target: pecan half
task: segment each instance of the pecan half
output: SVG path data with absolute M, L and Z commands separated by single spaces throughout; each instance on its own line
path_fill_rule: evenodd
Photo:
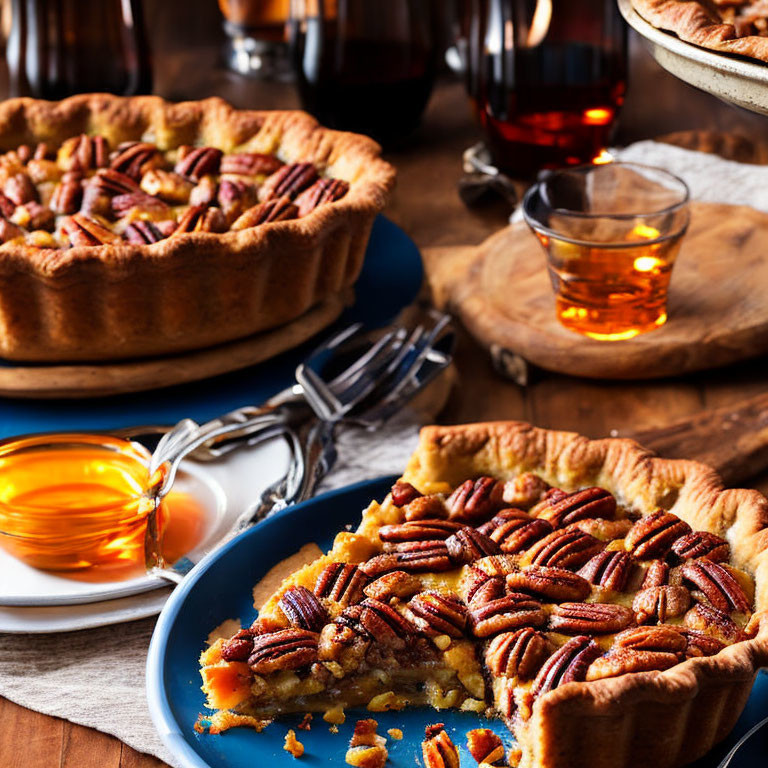
M 449 570 L 455 567 L 449 556 L 445 541 L 420 541 L 416 542 L 404 542 L 398 545 L 398 551 L 385 553 L 374 557 L 359 566 L 368 576 L 375 577 L 385 573 L 397 570 L 402 570 L 410 573 L 437 572 Z
M 603 603 L 578 603 L 568 602 L 555 606 L 550 617 L 550 629 L 569 634 L 604 634 L 617 632 L 629 626 L 633 620 L 633 613 L 628 607 L 617 604 Z
M 448 511 L 446 507 L 444 498 L 439 494 L 432 494 L 418 497 L 407 503 L 404 509 L 404 516 L 407 521 L 447 517 Z
M 490 576 L 499 576 L 504 578 L 509 574 L 519 570 L 517 559 L 513 555 L 503 554 L 496 554 L 487 556 L 474 562 L 474 567 L 478 568 Z
M 216 201 L 217 197 L 219 184 L 213 176 L 208 175 L 201 178 L 199 182 L 193 188 L 190 193 L 189 200 L 189 204 L 193 206 L 202 204 L 211 205 Z
M 506 632 L 498 635 L 491 640 L 485 654 L 485 662 L 490 674 L 497 676 L 517 677 L 522 680 L 532 679 L 553 650 L 552 646 L 544 634 L 530 627 L 526 627 L 513 632 Z
M 322 178 L 317 181 L 310 187 L 298 195 L 295 202 L 299 209 L 299 216 L 305 216 L 316 208 L 324 204 L 334 202 L 344 197 L 347 193 L 349 189 L 349 183 L 340 179 Z
M 123 234 L 124 238 L 129 242 L 139 245 L 156 243 L 166 237 L 157 226 L 152 221 L 137 220 L 128 225 Z
M 170 172 L 159 169 L 153 169 L 148 171 L 141 177 L 140 186 L 142 190 L 149 194 L 172 204 L 186 204 L 189 200 L 190 194 L 194 186 L 193 182 L 174 172 Z
M 626 673 L 669 669 L 680 660 L 677 654 L 659 651 L 638 650 L 623 648 L 611 652 L 598 658 L 589 666 L 586 676 L 587 681 L 596 680 L 618 676 Z
M 503 501 L 511 507 L 527 509 L 538 503 L 550 489 L 549 484 L 536 474 L 527 472 L 519 475 L 513 479 L 505 482 L 503 492 Z
M 55 187 L 48 206 L 56 213 L 69 215 L 77 212 L 80 206 L 83 194 L 82 173 L 78 171 L 70 171 L 63 175 L 60 182 Z
M 574 681 L 583 681 L 590 665 L 601 653 L 600 647 L 589 637 L 583 635 L 572 638 L 558 649 L 544 664 L 535 678 L 531 691 L 534 697 L 542 695 L 562 685 Z
M 690 526 L 675 515 L 671 513 L 660 510 L 638 520 L 630 530 L 625 539 L 626 548 L 638 559 L 653 559 L 663 557 L 668 553 L 676 540 L 691 531 Z
M 8 178 L 3 187 L 3 194 L 12 201 L 15 205 L 19 206 L 31 201 L 39 202 L 39 195 L 37 189 L 28 174 L 23 172 L 19 172 Z
M 111 207 L 114 214 L 120 218 L 135 210 L 161 218 L 165 218 L 172 215 L 166 203 L 139 190 L 129 194 L 121 194 L 114 197 L 111 202 Z
M 430 590 L 418 594 L 411 599 L 407 606 L 408 616 L 420 632 L 431 636 L 443 634 L 453 637 L 462 637 L 467 623 L 467 608 L 457 595 L 450 593 L 444 593 Z
M 402 524 L 386 525 L 379 530 L 379 538 L 386 543 L 396 543 L 412 541 L 432 541 L 448 539 L 453 534 L 462 529 L 462 525 L 456 522 L 438 519 L 424 519 L 426 520 L 408 521 Z
M 612 649 L 627 649 L 647 651 L 661 651 L 678 654 L 683 652 L 687 645 L 687 641 L 683 634 L 675 627 L 660 625 L 646 626 L 631 627 L 617 634 L 612 645 Z
M 605 550 L 590 559 L 578 572 L 578 573 L 590 583 L 608 589 L 620 592 L 625 589 L 631 572 L 632 559 L 628 552 Z
M 692 657 L 709 656 L 717 653 L 725 647 L 725 643 L 718 639 L 702 631 L 688 628 L 679 628 L 686 641 L 685 656 Z
M 220 233 L 226 231 L 227 225 L 224 215 L 220 209 L 202 204 L 188 208 L 179 220 L 177 227 L 172 236 L 173 237 L 186 233 L 197 232 L 213 232 Z M 114 207 L 115 201 L 112 202 Z
M 231 229 L 235 231 L 241 230 L 267 223 L 295 219 L 298 214 L 298 208 L 292 203 L 288 197 L 280 197 L 271 199 L 250 208 L 238 217 L 231 225 Z
M 90 137 L 82 133 L 80 136 L 69 138 L 62 145 L 58 153 L 57 162 L 64 171 L 77 170 L 84 172 L 97 168 L 104 167 L 108 164 L 108 144 L 105 138 L 101 136 Z
M 314 593 L 302 586 L 296 586 L 287 589 L 280 599 L 278 605 L 293 626 L 317 632 L 329 621 L 328 613 Z
M 16 206 L 10 199 L 0 192 L 0 214 L 6 217 L 10 217 L 14 213 Z
M 470 566 L 464 569 L 459 586 L 460 593 L 467 604 L 474 608 L 502 597 L 505 592 L 504 580 L 500 577 L 490 575 L 476 566 Z
M 78 213 L 64 219 L 62 223 L 62 229 L 68 237 L 71 246 L 75 247 L 82 246 L 97 246 L 103 244 L 115 244 L 120 242 L 120 237 L 98 222 L 82 214 Z
M 343 606 L 357 603 L 363 596 L 363 590 L 369 578 L 355 565 L 335 562 L 326 566 L 318 577 L 314 589 L 315 594 L 319 597 L 326 598 Z
M 248 665 L 255 673 L 263 675 L 284 670 L 291 670 L 310 665 L 318 659 L 318 641 L 319 637 L 317 633 L 301 629 L 291 628 L 254 636 L 252 651 L 248 659 Z
M 460 764 L 458 750 L 444 729 L 444 725 L 440 723 L 426 727 L 425 739 L 422 743 L 422 754 L 425 768 L 459 768 Z
M 423 495 L 411 484 L 403 481 L 398 481 L 391 487 L 391 496 L 393 504 L 398 507 L 403 507 L 415 499 Z
M 729 615 L 709 605 L 697 602 L 685 615 L 683 621 L 686 628 L 708 634 L 726 644 L 732 643 L 742 639 L 743 633 Z
M 517 629 L 526 626 L 542 626 L 546 621 L 546 613 L 542 607 L 541 603 L 530 596 L 522 593 L 510 593 L 502 597 L 488 602 L 476 608 L 472 607 L 469 614 L 470 625 L 475 636 L 480 637 L 488 637 L 501 632 Z
M 417 576 L 401 571 L 393 571 L 379 577 L 367 585 L 363 591 L 365 596 L 386 602 L 392 598 L 407 599 L 421 590 L 421 581 Z
M 545 536 L 552 532 L 553 528 L 549 522 L 535 518 L 522 510 L 514 509 L 507 509 L 500 512 L 489 521 L 477 529 L 488 535 L 500 545 L 502 552 L 509 553 L 518 553 L 528 548 Z
M 468 526 L 464 526 L 450 536 L 445 540 L 449 555 L 455 564 L 466 564 L 490 555 L 498 554 L 502 551 L 497 543 L 477 530 Z
M 606 490 L 598 487 L 591 487 L 571 493 L 560 499 L 552 499 L 545 508 L 537 510 L 537 517 L 548 520 L 556 529 L 584 519 L 595 518 L 604 518 L 611 519 L 615 517 L 616 509 L 616 501 L 612 494 Z
M 271 154 L 255 153 L 236 153 L 224 155 L 221 159 L 219 170 L 220 174 L 227 174 L 253 176 L 262 175 L 271 175 L 282 167 L 284 163 Z
M 256 194 L 255 187 L 240 180 L 233 181 L 228 179 L 224 179 L 220 181 L 216 198 L 229 223 L 236 220 L 243 212 L 254 205 L 256 198 Z
M 681 560 L 687 560 L 699 558 L 704 558 L 716 562 L 727 562 L 730 557 L 730 548 L 726 540 L 714 533 L 703 531 L 693 531 L 678 539 L 672 546 L 671 551 Z
M 205 176 L 210 174 L 214 174 L 218 172 L 223 153 L 220 149 L 212 147 L 198 147 L 194 148 L 186 148 L 180 152 L 180 158 L 174 169 L 177 174 L 197 182 Z
M 525 565 L 541 565 L 574 569 L 578 569 L 604 548 L 604 544 L 597 539 L 575 528 L 568 528 L 555 530 L 535 543 L 524 554 L 521 562 Z
M 657 559 L 652 561 L 646 571 L 641 586 L 644 589 L 651 587 L 665 585 L 669 582 L 670 569 L 668 564 L 662 560 Z
M 283 166 L 266 180 L 259 191 L 259 200 L 264 201 L 274 198 L 286 196 L 292 199 L 315 182 L 318 177 L 317 171 L 312 163 L 305 162 Z
M 133 200 L 132 195 L 139 195 L 139 199 L 146 197 L 134 180 L 127 176 L 111 169 L 101 169 L 90 179 L 84 183 L 84 189 L 81 212 L 87 214 L 96 214 L 109 217 L 112 213 L 113 198 L 120 198 L 125 204 Z
M 716 609 L 725 613 L 735 611 L 745 613 L 750 610 L 750 603 L 736 578 L 722 564 L 703 559 L 683 564 L 680 569 L 684 583 L 689 583 Z M 693 594 L 698 599 L 700 595 Z
M 484 476 L 474 480 L 468 480 L 456 488 L 446 500 L 449 518 L 472 522 L 487 519 L 500 505 L 502 501 L 503 485 L 491 477 Z
M 222 645 L 221 652 L 222 657 L 225 661 L 232 662 L 244 662 L 248 660 L 253 650 L 253 645 L 254 633 L 249 629 L 241 629 L 231 638 Z
M 142 177 L 143 173 L 149 169 L 161 156 L 159 151 L 155 145 L 148 143 L 136 141 L 128 141 L 120 144 L 110 158 L 110 168 L 132 178 L 138 182 Z
M 0 242 L 4 243 L 17 238 L 24 236 L 24 231 L 19 227 L 12 223 L 4 217 L 0 216 Z
M 644 623 L 650 620 L 655 620 L 662 623 L 671 618 L 682 616 L 690 606 L 690 594 L 686 588 L 681 586 L 664 585 L 656 587 L 650 587 L 639 591 L 633 599 L 632 608 L 635 613 L 635 617 L 638 624 Z
M 533 565 L 512 573 L 506 576 L 507 587 L 512 591 L 519 591 L 531 593 L 553 602 L 584 600 L 591 592 L 590 583 L 584 578 L 567 570 L 559 568 Z
M 408 641 L 415 633 L 415 628 L 411 623 L 393 608 L 387 604 L 376 599 L 366 598 L 360 604 L 361 609 L 358 620 L 360 628 L 376 643 L 398 650 L 405 648 Z
M 505 754 L 504 747 L 500 737 L 490 729 L 484 728 L 470 730 L 467 734 L 467 749 L 478 764 L 493 765 L 499 764 L 503 761 Z

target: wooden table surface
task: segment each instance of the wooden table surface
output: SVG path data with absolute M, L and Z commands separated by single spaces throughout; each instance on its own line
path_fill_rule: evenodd
M 592 437 L 661 425 L 708 408 L 730 405 L 766 389 L 768 366 L 765 360 L 680 379 L 638 383 L 606 383 L 579 380 L 552 374 L 540 374 L 525 390 L 496 376 L 485 354 L 466 335 L 461 338 L 457 358 L 459 381 L 441 418 L 446 424 L 489 419 L 523 419 L 544 427 L 570 429 Z M 477 211 L 465 209 L 455 191 L 461 172 L 461 152 L 478 138 L 463 91 L 458 83 L 447 81 L 437 87 L 416 140 L 410 148 L 387 154 L 399 171 L 398 187 L 386 214 L 407 231 L 420 247 L 479 242 L 504 225 L 508 211 L 501 205 Z M 218 63 L 218 39 L 213 44 L 210 39 L 219 24 L 214 2 L 166 3 L 149 3 L 149 24 L 155 52 L 156 92 L 172 100 L 220 95 L 239 107 L 281 108 L 297 106 L 292 85 L 249 81 L 224 71 Z M 690 129 L 728 130 L 765 143 L 766 120 L 726 105 L 683 84 L 656 67 L 637 40 L 633 40 L 631 85 L 618 136 L 620 143 Z M 139 754 L 111 736 L 31 711 L 0 698 L 0 767 L 7 768 L 150 768 L 165 765 L 153 757 Z M 768 490 L 767 478 L 756 478 L 755 487 Z M 179 15 L 182 10 L 191 4 L 198 13 Z

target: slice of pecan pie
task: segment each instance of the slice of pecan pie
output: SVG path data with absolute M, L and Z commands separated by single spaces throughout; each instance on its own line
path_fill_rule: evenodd
M 659 460 L 629 440 L 591 441 L 570 433 L 551 432 L 516 423 L 426 428 L 404 475 L 381 504 L 371 503 L 355 533 L 339 532 L 331 552 L 290 575 L 262 608 L 253 625 L 213 644 L 201 657 L 203 683 L 210 707 L 265 719 L 287 712 L 324 711 L 364 706 L 373 711 L 419 705 L 468 710 L 504 719 L 520 743 L 523 766 L 675 766 L 695 759 L 728 733 L 744 705 L 758 666 L 768 660 L 768 543 L 768 501 L 755 491 L 723 489 L 713 470 L 692 462 Z

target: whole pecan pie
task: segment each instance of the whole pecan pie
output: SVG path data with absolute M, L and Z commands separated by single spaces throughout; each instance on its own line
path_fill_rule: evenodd
M 747 56 L 768 62 L 768 0 L 630 0 L 638 13 L 654 26 L 674 33 L 683 40 L 714 50 Z
M 374 712 L 412 705 L 459 708 L 504 719 L 520 745 L 522 766 L 654 766 L 661 768 L 691 762 L 727 734 L 742 710 L 759 665 L 768 661 L 768 501 L 754 490 L 724 490 L 714 471 L 694 462 L 660 460 L 629 440 L 596 440 L 511 422 L 423 429 L 419 448 L 383 503 L 371 503 L 355 533 L 339 532 L 330 552 L 290 575 L 262 607 L 254 624 L 212 644 L 201 656 L 203 686 L 220 727 L 254 718 L 259 725 L 279 714 L 365 706 Z
M 108 360 L 183 352 L 241 338 L 294 321 L 320 303 L 347 292 L 358 276 L 374 216 L 382 209 L 394 180 L 394 169 L 379 158 L 379 146 L 366 137 L 323 129 L 305 112 L 237 111 L 219 99 L 172 104 L 155 97 L 122 98 L 105 95 L 84 95 L 57 102 L 16 99 L 0 103 L 0 358 L 34 361 Z

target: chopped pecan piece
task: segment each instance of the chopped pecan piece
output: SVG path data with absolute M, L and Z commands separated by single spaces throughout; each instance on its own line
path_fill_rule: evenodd
M 248 660 L 248 664 L 255 673 L 262 675 L 284 670 L 291 670 L 310 665 L 318 659 L 318 634 L 307 630 L 291 628 L 255 636 L 253 640 L 253 648 Z
M 267 223 L 295 219 L 298 213 L 297 207 L 286 197 L 271 199 L 248 209 L 235 220 L 231 226 L 232 231 L 237 231 Z
M 499 736 L 489 729 L 485 728 L 481 729 L 473 729 L 467 733 L 467 749 L 478 764 L 493 765 L 499 764 L 503 761 L 505 754 L 504 746 Z
M 727 562 L 730 557 L 730 547 L 726 540 L 714 533 L 703 531 L 694 531 L 679 538 L 673 545 L 671 551 L 681 560 L 687 560 L 702 558 L 715 562 Z
M 421 590 L 421 581 L 417 576 L 401 571 L 394 571 L 378 577 L 363 589 L 365 596 L 386 602 L 392 598 L 407 599 Z
M 499 545 L 487 536 L 468 526 L 464 526 L 446 539 L 446 544 L 450 558 L 456 564 L 466 564 L 490 555 L 501 553 Z
M 407 608 L 409 617 L 420 632 L 431 636 L 443 634 L 453 637 L 461 637 L 464 633 L 467 621 L 467 608 L 456 594 L 433 591 L 427 591 L 418 594 L 409 601 Z
M 507 509 L 500 512 L 489 521 L 478 528 L 501 546 L 502 553 L 518 553 L 530 547 L 540 539 L 552 532 L 552 525 L 545 520 L 538 519 L 519 509 Z
M 690 606 L 690 594 L 684 586 L 663 585 L 656 587 L 650 587 L 639 591 L 633 599 L 632 608 L 635 613 L 635 617 L 638 624 L 644 623 L 650 620 L 656 620 L 662 623 L 671 618 L 682 616 Z
M 69 215 L 77 212 L 80 206 L 83 194 L 82 175 L 81 171 L 71 171 L 64 174 L 54 190 L 49 205 L 52 210 L 56 213 Z
M 349 189 L 349 183 L 343 180 L 327 178 L 322 178 L 317 181 L 310 187 L 300 194 L 296 199 L 296 204 L 299 209 L 299 216 L 305 216 L 316 208 L 324 204 L 334 202 L 344 197 L 347 193 Z
M 694 629 L 686 628 L 679 628 L 686 641 L 685 654 L 688 657 L 708 656 L 716 654 L 725 647 L 725 643 L 705 632 Z
M 690 526 L 675 515 L 671 513 L 660 510 L 638 520 L 626 536 L 625 543 L 628 550 L 636 558 L 644 560 L 664 557 L 670 550 L 675 541 L 692 530 Z
M 460 592 L 468 605 L 475 608 L 502 597 L 505 592 L 504 580 L 500 577 L 490 575 L 483 570 L 475 566 L 469 566 L 463 572 L 460 583 Z
M 605 634 L 617 632 L 629 626 L 633 620 L 633 612 L 627 607 L 619 604 L 603 603 L 577 603 L 569 602 L 554 606 L 550 621 L 550 626 L 553 630 L 570 634 Z
M 244 662 L 248 660 L 253 650 L 253 643 L 254 633 L 249 629 L 241 629 L 231 638 L 222 645 L 221 652 L 222 657 L 225 661 L 232 662 Z
M 589 637 L 583 635 L 572 638 L 558 649 L 544 664 L 535 678 L 531 691 L 534 697 L 542 695 L 564 684 L 574 681 L 583 681 L 590 665 L 601 653 L 600 647 Z
M 745 613 L 750 610 L 750 604 L 740 584 L 728 569 L 720 564 L 706 559 L 703 559 L 685 563 L 680 569 L 684 583 L 689 583 L 716 609 L 725 613 L 734 611 Z M 693 594 L 698 599 L 699 595 Z
M 468 480 L 456 488 L 445 502 L 450 518 L 470 522 L 477 522 L 489 518 L 502 503 L 503 485 L 493 478 L 484 476 L 474 480 Z
M 439 494 L 430 494 L 430 495 L 418 497 L 407 503 L 404 509 L 404 517 L 408 521 L 437 518 L 444 518 L 448 516 L 448 511 L 446 507 L 444 498 Z
M 234 153 L 224 155 L 221 159 L 219 171 L 222 174 L 244 175 L 248 176 L 271 175 L 282 167 L 283 163 L 276 156 L 260 153 Z
M 156 243 L 166 237 L 157 226 L 152 221 L 137 220 L 128 225 L 123 234 L 127 241 L 139 245 Z
M 30 230 L 42 230 L 53 231 L 55 224 L 55 215 L 53 211 L 45 207 L 34 201 L 30 201 L 22 205 L 18 206 L 15 210 L 11 220 L 15 224 L 22 226 Z
M 105 138 L 101 136 L 88 137 L 85 133 L 79 136 L 67 139 L 59 149 L 57 161 L 59 165 L 64 171 L 77 170 L 84 172 L 106 166 L 108 162 L 108 144 Z
M 697 602 L 685 615 L 683 621 L 686 628 L 709 634 L 725 644 L 733 643 L 743 638 L 743 633 L 729 615 L 709 605 Z
M 550 488 L 549 484 L 536 474 L 527 472 L 519 475 L 513 479 L 505 482 L 503 492 L 503 501 L 511 507 L 527 509 L 539 503 Z
M 173 170 L 180 175 L 196 182 L 200 181 L 205 175 L 218 173 L 223 153 L 220 149 L 212 147 L 198 147 L 194 148 L 185 148 L 185 152 L 180 152 L 180 158 Z
M 604 518 L 611 519 L 615 517 L 616 509 L 616 501 L 612 494 L 606 490 L 598 487 L 592 487 L 571 493 L 563 498 L 558 499 L 552 498 L 543 509 L 537 509 L 537 517 L 549 521 L 554 528 L 563 527 L 580 520 L 594 518 Z
M 170 172 L 159 169 L 153 169 L 148 171 L 141 177 L 140 186 L 142 190 L 149 194 L 172 204 L 184 204 L 188 202 L 194 185 L 191 181 L 174 172 Z
M 450 558 L 445 541 L 432 541 L 404 542 L 398 545 L 398 551 L 385 553 L 374 557 L 359 566 L 368 576 L 373 577 L 396 570 L 402 570 L 410 573 L 437 572 L 453 569 L 454 565 Z
M 625 589 L 630 575 L 632 564 L 632 559 L 628 552 L 604 550 L 593 557 L 577 572 L 590 583 L 611 590 L 620 592 Z
M 38 185 L 42 185 L 48 182 L 58 182 L 65 172 L 52 160 L 39 160 L 33 159 L 27 164 L 26 169 L 31 181 Z
M 6 180 L 3 190 L 4 195 L 12 201 L 17 207 L 31 201 L 39 202 L 39 194 L 33 182 L 27 173 L 21 172 L 15 174 Z
M 343 606 L 351 605 L 358 602 L 363 596 L 363 589 L 369 579 L 356 565 L 336 562 L 325 567 L 318 577 L 314 590 L 315 594 L 321 598 L 326 598 Z
M 422 752 L 424 764 L 424 768 L 459 768 L 460 764 L 458 750 L 444 729 L 444 725 L 440 723 L 426 727 L 425 739 L 422 743 Z
M 19 237 L 24 237 L 24 231 L 4 217 L 0 215 L 0 242 L 4 243 Z
M 660 651 L 637 650 L 622 648 L 597 658 L 589 667 L 586 676 L 587 681 L 597 680 L 621 675 L 627 673 L 669 669 L 680 660 L 677 654 Z
M 588 581 L 581 576 L 560 568 L 533 565 L 507 575 L 506 580 L 507 587 L 512 591 L 519 591 L 531 593 L 552 602 L 571 601 L 582 601 L 591 593 L 591 587 Z
M 189 204 L 193 206 L 202 204 L 209 205 L 213 204 L 217 198 L 219 184 L 214 177 L 210 176 L 204 176 L 190 192 Z
M 160 152 L 154 144 L 136 141 L 128 141 L 120 144 L 110 157 L 110 168 L 130 177 L 138 182 L 142 177 L 142 175 L 161 159 Z
M 469 614 L 470 625 L 475 636 L 480 637 L 488 637 L 501 632 L 517 629 L 526 626 L 542 626 L 546 621 L 546 613 L 542 607 L 541 603 L 530 596 L 522 593 L 510 593 L 502 597 L 488 602 L 476 608 L 472 607 Z
M 263 202 L 274 198 L 286 196 L 292 199 L 315 182 L 318 177 L 317 171 L 312 163 L 305 162 L 288 165 L 284 165 L 267 179 L 259 190 L 259 200 Z
M 612 649 L 627 649 L 647 651 L 661 651 L 680 654 L 686 649 L 687 641 L 681 631 L 674 627 L 662 625 L 646 626 L 631 627 L 617 634 L 612 645 Z
M 220 233 L 226 231 L 227 227 L 226 220 L 221 210 L 214 207 L 209 207 L 203 204 L 189 207 L 179 220 L 177 227 L 172 236 L 177 236 L 185 233 L 198 232 L 213 232 Z
M 398 507 L 403 507 L 415 499 L 423 495 L 411 484 L 403 481 L 398 481 L 391 487 L 391 496 L 393 504 Z
M 556 529 L 535 543 L 524 553 L 522 563 L 530 565 L 541 565 L 574 569 L 578 569 L 604 548 L 603 543 L 588 534 L 584 533 L 576 528 Z
M 280 608 L 293 626 L 303 629 L 319 632 L 329 619 L 328 613 L 314 593 L 302 586 L 297 586 L 287 589 L 278 602 Z
M 71 246 L 75 247 L 84 246 L 97 246 L 103 244 L 115 244 L 120 242 L 120 237 L 94 219 L 78 213 L 64 219 L 62 229 L 67 235 Z
M 532 679 L 536 674 L 553 649 L 545 634 L 529 627 L 512 632 L 507 632 L 497 635 L 489 644 L 485 654 L 485 663 L 492 675 L 499 676 L 517 677 L 521 680 Z
M 670 573 L 670 569 L 668 564 L 662 560 L 658 559 L 652 561 L 645 572 L 641 587 L 644 589 L 651 587 L 664 585 L 668 583 Z
M 371 719 L 363 719 L 356 722 L 353 734 L 350 740 L 345 759 L 347 763 L 358 768 L 384 768 L 388 755 L 385 738 L 377 734 L 378 721 Z
M 402 524 L 386 525 L 379 530 L 379 538 L 386 543 L 395 543 L 415 541 L 428 541 L 445 540 L 463 527 L 460 523 L 438 519 L 426 520 L 408 521 Z

